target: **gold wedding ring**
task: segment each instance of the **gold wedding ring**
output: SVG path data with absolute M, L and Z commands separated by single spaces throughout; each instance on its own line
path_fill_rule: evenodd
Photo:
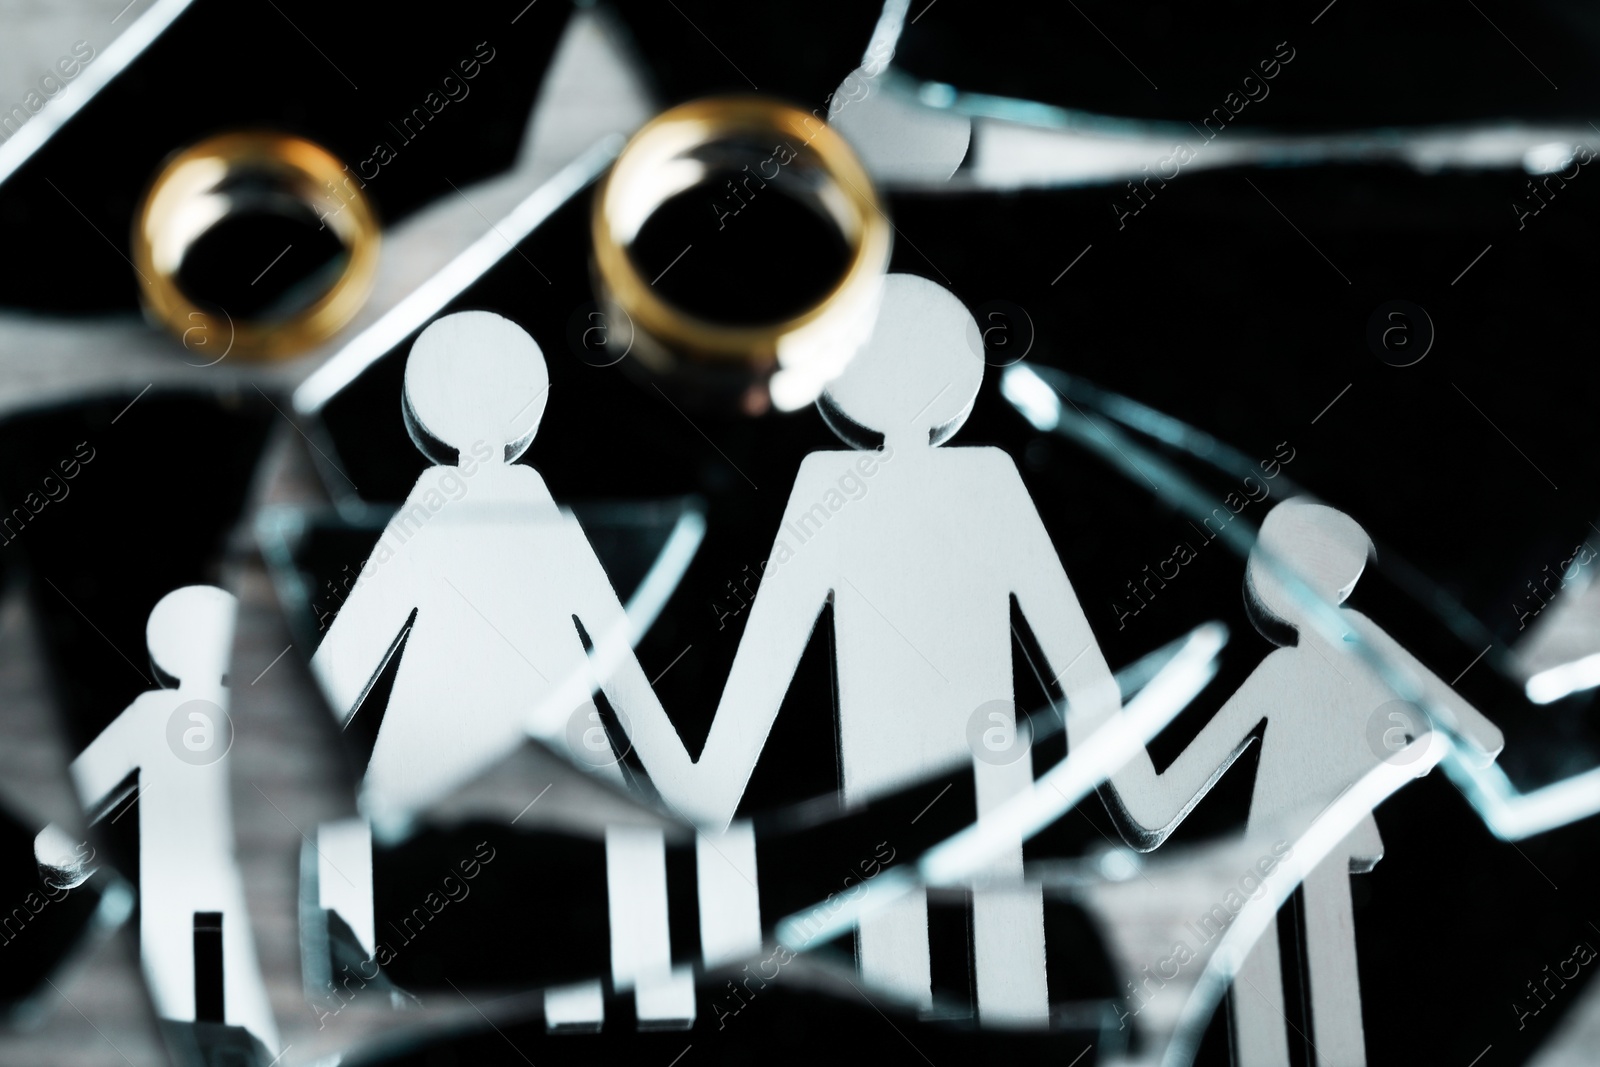
M 646 124 L 629 140 L 593 196 L 591 226 L 598 297 L 610 321 L 612 343 L 630 343 L 632 355 L 653 372 L 747 382 L 741 403 L 750 412 L 764 409 L 768 401 L 786 411 L 811 402 L 870 334 L 889 261 L 892 233 L 868 174 L 847 142 L 815 114 L 763 97 L 739 96 L 699 100 L 672 108 Z M 631 256 L 630 248 L 649 218 L 665 201 L 730 169 L 729 161 L 746 163 L 743 173 L 761 182 L 792 173 L 818 213 L 837 228 L 849 251 L 845 272 L 822 298 L 785 320 L 754 324 L 716 322 L 683 310 L 662 297 Z
M 370 293 L 376 273 L 381 232 L 377 217 L 359 182 L 326 150 L 301 138 L 268 131 L 223 133 L 171 156 L 154 179 L 134 220 L 132 249 L 144 306 L 152 318 L 182 338 L 190 352 L 217 359 L 228 352 L 252 359 L 277 359 L 297 354 L 329 338 L 352 319 Z M 328 227 L 342 248 L 340 269 L 321 294 L 300 309 L 277 319 L 240 317 L 196 302 L 180 285 L 179 272 L 196 243 L 222 220 L 251 212 L 289 216 Z

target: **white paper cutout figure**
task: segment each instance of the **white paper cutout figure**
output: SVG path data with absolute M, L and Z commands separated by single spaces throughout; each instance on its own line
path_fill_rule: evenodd
M 1031 753 L 1002 766 L 974 757 L 968 741 L 969 720 L 984 705 L 1013 706 L 1011 602 L 1013 595 L 1074 705 L 1096 699 L 1117 709 L 1117 687 L 1013 461 L 998 447 L 939 448 L 968 418 L 984 369 L 976 324 L 960 300 L 930 280 L 891 274 L 873 336 L 818 402 L 830 426 L 854 449 L 812 452 L 801 465 L 711 730 L 698 761 L 692 761 L 636 665 L 624 659 L 606 683 L 607 696 L 630 716 L 632 746 L 665 800 L 706 827 L 721 828 L 732 818 L 822 607 L 833 603 L 842 789 L 846 802 L 863 802 L 919 780 L 932 768 L 972 759 L 981 812 L 1032 786 Z M 1037 890 L 975 891 L 974 940 L 979 1011 L 986 1020 L 1043 1023 L 1048 1013 L 1040 894 Z M 926 896 L 920 891 L 861 926 L 861 970 L 871 981 L 925 1005 L 931 1002 Z M 1001 869 L 1021 871 L 1021 841 Z M 867 447 L 881 433 L 882 450 Z
M 575 708 L 591 707 L 592 675 L 573 617 L 598 634 L 626 616 L 578 521 L 557 506 L 536 469 L 514 462 L 530 445 L 544 412 L 549 379 L 541 349 L 520 326 L 489 312 L 463 312 L 438 319 L 416 339 L 405 368 L 404 416 L 414 441 L 437 464 L 423 473 L 382 536 L 311 662 L 341 721 L 346 723 L 405 635 L 403 654 L 362 785 L 362 806 L 381 831 L 448 793 L 522 742 L 527 731 L 564 750 L 565 728 Z
M 177 686 L 139 695 L 71 764 L 70 771 L 84 810 L 104 814 L 117 788 L 133 771 L 138 771 L 140 948 L 142 965 L 159 1016 L 189 1023 L 196 1019 L 195 934 L 198 914 L 221 914 L 223 1022 L 245 1028 L 271 1052 L 278 1050 L 276 1029 L 256 957 L 240 872 L 235 861 L 228 766 L 224 757 L 231 742 L 224 678 L 231 650 L 237 600 L 229 593 L 213 586 L 187 586 L 163 596 L 148 617 L 146 636 L 151 660 L 163 675 L 177 680 Z M 41 864 L 54 858 L 40 854 Z
M 623 775 L 616 763 L 572 750 L 573 716 L 600 729 L 594 672 L 574 620 L 596 641 L 634 664 L 629 620 L 579 523 L 556 505 L 537 470 L 514 461 L 529 447 L 541 420 L 549 387 L 548 371 L 538 343 L 511 321 L 487 312 L 461 312 L 438 319 L 418 336 L 407 359 L 402 412 L 414 443 L 437 464 L 424 472 L 384 532 L 311 662 L 341 722 L 347 723 L 384 667 L 405 641 L 393 687 L 361 786 L 361 808 L 378 833 L 394 836 L 418 810 L 446 795 L 532 736 L 619 784 Z M 692 973 L 671 969 L 665 925 L 664 872 L 652 869 L 643 845 L 612 861 L 619 879 L 635 888 L 659 872 L 662 921 L 649 945 L 629 943 L 612 978 L 619 990 L 637 984 L 640 1023 L 681 1026 L 695 1018 Z M 588 1010 L 599 1010 L 598 990 L 584 990 Z
M 1157 775 L 1146 750 L 1113 775 L 1105 797 L 1125 836 L 1139 848 L 1157 847 L 1246 748 L 1257 725 L 1267 720 L 1246 831 L 1293 833 L 1402 745 L 1405 737 L 1385 738 L 1391 730 L 1418 737 L 1431 727 L 1415 706 L 1401 705 L 1392 689 L 1363 660 L 1329 644 L 1307 620 L 1309 607 L 1262 557 L 1262 548 L 1330 603 L 1342 603 L 1351 593 L 1373 547 L 1357 522 L 1325 505 L 1290 498 L 1268 512 L 1246 568 L 1246 596 L 1265 636 L 1282 644 L 1284 627 L 1293 629 L 1296 642 L 1271 652 L 1166 770 Z M 1376 824 L 1370 814 L 1303 882 L 1312 1040 L 1322 1062 L 1349 1065 L 1365 1061 L 1349 874 L 1371 870 L 1384 853 Z M 1234 988 L 1235 1048 L 1239 1067 L 1279 1067 L 1289 1060 L 1276 927 L 1270 923 L 1242 968 Z M 1455 715 L 1457 728 L 1476 746 L 1475 756 L 1487 765 L 1502 748 L 1501 732 L 1423 666 L 1371 620 L 1351 608 L 1338 609 L 1350 633 L 1418 680 L 1431 700 Z M 1087 736 L 1099 721 L 1075 712 L 1068 716 L 1069 743 Z

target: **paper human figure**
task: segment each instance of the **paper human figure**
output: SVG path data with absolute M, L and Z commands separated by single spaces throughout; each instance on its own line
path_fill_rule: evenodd
M 229 592 L 210 586 L 186 586 L 164 596 L 150 613 L 146 629 L 149 654 L 160 675 L 175 680 L 175 686 L 141 694 L 74 759 L 69 771 L 91 823 L 121 806 L 136 791 L 139 820 L 138 887 L 141 961 L 158 1015 L 167 1022 L 240 1026 L 262 1044 L 252 1052 L 264 1062 L 278 1050 L 276 1029 L 256 957 L 241 876 L 236 866 L 227 755 L 232 738 L 224 679 L 231 650 L 237 601 Z M 40 833 L 36 848 L 41 867 L 74 884 L 90 874 L 74 861 L 64 862 L 51 842 L 69 840 L 52 828 Z M 175 1045 L 229 1043 L 227 1034 L 173 1037 Z
M 402 411 L 413 441 L 436 464 L 424 472 L 378 541 L 311 663 L 342 723 L 361 711 L 364 697 L 383 669 L 395 669 L 393 686 L 361 785 L 362 808 L 380 834 L 392 837 L 423 807 L 442 798 L 532 736 L 615 781 L 622 776 L 614 761 L 586 760 L 572 750 L 571 722 L 600 723 L 592 698 L 595 677 L 582 639 L 585 634 L 632 659 L 629 621 L 581 526 L 555 503 L 536 469 L 515 462 L 531 444 L 545 408 L 550 381 L 542 352 L 530 335 L 509 320 L 487 312 L 463 312 L 439 318 L 419 335 L 406 362 Z M 687 975 L 671 976 L 664 948 L 643 960 L 619 957 L 616 979 L 623 987 L 639 979 L 641 1018 L 693 1019 L 693 989 Z M 663 861 L 658 832 L 653 846 L 619 836 L 617 883 L 637 890 Z M 651 999 L 664 986 L 673 990 L 663 1005 Z M 585 1003 L 598 1009 L 598 990 Z
M 559 746 L 574 709 L 588 705 L 590 668 L 572 617 L 611 624 L 623 611 L 580 526 L 557 506 L 536 469 L 514 461 L 530 446 L 543 414 L 550 382 L 540 347 L 520 327 L 490 312 L 464 312 L 438 319 L 417 338 L 406 364 L 403 413 L 414 442 L 436 464 L 424 472 L 378 541 L 311 663 L 342 722 L 356 713 L 379 671 L 399 658 L 394 684 L 362 783 L 363 808 L 380 823 L 402 820 L 446 794 L 522 741 L 526 729 Z
M 1144 850 L 1159 845 L 1252 741 L 1257 726 L 1266 723 L 1246 831 L 1294 833 L 1296 819 L 1308 820 L 1412 738 L 1432 729 L 1422 710 L 1399 702 L 1394 692 L 1361 658 L 1331 645 L 1308 620 L 1312 608 L 1281 575 L 1286 566 L 1329 604 L 1348 598 L 1371 552 L 1371 541 L 1356 522 L 1331 507 L 1291 498 L 1268 512 L 1247 565 L 1245 591 L 1252 616 L 1265 637 L 1284 646 L 1269 654 L 1167 769 L 1158 775 L 1146 751 L 1112 776 L 1103 796 L 1127 839 Z M 1360 1064 L 1365 1058 L 1349 874 L 1370 870 L 1384 852 L 1375 821 L 1370 815 L 1303 882 L 1313 1043 L 1323 1063 Z M 1276 928 L 1270 924 L 1245 963 L 1234 990 L 1235 1050 L 1241 1067 L 1285 1065 L 1289 1058 Z M 1500 731 L 1413 658 L 1374 622 L 1351 608 L 1338 609 L 1348 634 L 1413 676 L 1436 704 L 1453 714 L 1477 761 L 1488 763 L 1502 748 Z M 1067 719 L 1072 744 L 1100 723 L 1075 711 Z
M 931 281 L 898 273 L 889 277 L 875 333 L 818 403 L 827 422 L 852 449 L 814 452 L 802 462 L 712 726 L 699 760 L 691 760 L 674 728 L 656 706 L 638 666 L 622 661 L 605 688 L 612 702 L 628 710 L 633 748 L 663 798 L 704 826 L 725 827 L 732 818 L 822 608 L 832 603 L 843 796 L 847 803 L 865 802 L 954 762 L 972 764 L 980 814 L 1032 785 L 1031 756 L 1024 752 L 1009 762 L 981 758 L 968 738 L 975 715 L 988 728 L 984 708 L 1013 709 L 1011 604 L 1014 597 L 1071 702 L 1118 706 L 1116 687 L 1059 559 L 1011 458 L 999 448 L 940 448 L 967 420 L 985 368 L 975 322 L 957 298 Z M 1040 896 L 1037 891 L 976 889 L 972 907 L 978 1009 L 985 1020 L 1044 1022 L 1048 1013 Z M 863 975 L 924 1005 L 931 1001 L 926 896 L 919 892 L 862 925 L 859 945 Z M 1020 839 L 1000 867 L 1021 870 Z

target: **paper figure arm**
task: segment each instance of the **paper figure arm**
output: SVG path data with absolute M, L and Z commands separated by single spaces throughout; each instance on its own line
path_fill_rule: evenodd
M 1014 503 L 1005 509 L 1012 539 L 1015 568 L 1012 585 L 1019 606 L 1044 655 L 1047 672 L 1055 675 L 1070 702 L 1066 715 L 1069 746 L 1076 747 L 1096 729 L 1120 714 L 1122 697 L 1074 591 L 1013 463 L 1007 458 L 997 466 L 990 484 L 1007 486 Z M 1099 791 L 1124 837 L 1137 849 L 1154 849 L 1174 829 L 1248 745 L 1250 732 L 1265 713 L 1251 695 L 1259 686 L 1248 681 L 1165 772 L 1158 774 L 1147 750 L 1141 748 Z
M 1503 735 L 1497 727 L 1418 661 L 1379 626 L 1354 609 L 1343 609 L 1342 614 L 1363 640 L 1381 655 L 1408 668 L 1432 702 L 1442 707 L 1453 715 L 1455 728 L 1463 735 L 1472 747 L 1469 755 L 1476 766 L 1486 767 L 1493 762 L 1503 748 Z
M 402 546 L 413 529 L 410 508 L 431 487 L 434 471 L 424 472 L 406 503 L 386 527 L 329 630 L 312 657 L 311 666 L 341 726 L 349 720 L 397 646 L 413 609 L 421 599 L 410 557 Z
M 153 697 L 159 698 L 159 693 L 143 694 L 101 731 L 70 765 L 70 773 L 88 823 L 92 825 L 131 794 L 131 790 L 116 788 L 142 764 L 140 732 L 151 723 L 141 724 L 143 704 Z
M 1069 718 L 1096 725 L 1121 709 L 1119 689 L 1064 569 L 1012 460 L 1000 452 L 990 484 L 997 496 L 1004 496 L 1004 505 L 993 512 L 1009 538 L 1010 589 L 1044 656 L 1043 671 L 1062 687 L 1070 706 Z
M 826 553 L 819 544 L 792 553 L 780 535 L 775 543 L 700 759 L 693 761 L 633 654 L 611 656 L 604 664 L 597 633 L 616 629 L 622 611 L 607 582 L 603 596 L 593 593 L 581 621 L 595 643 L 601 686 L 609 701 L 630 720 L 630 743 L 663 799 L 681 814 L 705 828 L 723 830 L 731 822 L 818 617 L 830 593 L 824 565 Z M 828 484 L 809 457 L 800 468 L 786 513 L 819 498 Z
M 163 723 L 152 724 L 144 713 L 147 702 L 160 700 L 161 693 L 144 693 L 100 732 L 73 761 L 68 769 L 88 826 L 94 825 L 132 796 L 141 783 L 130 775 L 143 764 L 141 742 L 148 744 L 147 732 L 153 727 L 159 731 Z M 86 841 L 80 844 L 54 823 L 39 831 L 34 843 L 35 857 L 42 878 L 58 888 L 76 888 L 94 874 L 98 867 L 94 850 Z
M 1254 740 L 1254 728 L 1282 703 L 1287 689 L 1280 678 L 1282 650 L 1269 655 L 1213 715 L 1203 728 L 1165 770 L 1157 774 L 1147 749 L 1142 748 L 1121 768 L 1115 771 L 1099 791 L 1122 836 L 1138 851 L 1151 851 L 1164 841 Z M 1073 718 L 1068 719 L 1069 746 L 1088 731 L 1073 728 Z

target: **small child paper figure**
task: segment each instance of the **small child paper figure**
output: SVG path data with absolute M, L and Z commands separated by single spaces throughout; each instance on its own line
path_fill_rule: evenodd
M 164 596 L 151 612 L 145 629 L 150 657 L 160 674 L 176 680 L 176 686 L 141 694 L 75 758 L 69 769 L 80 800 L 93 817 L 102 817 L 130 795 L 117 788 L 136 771 L 139 830 L 138 886 L 142 964 L 157 1012 L 165 1021 L 222 1023 L 245 1028 L 271 1053 L 278 1048 L 276 1030 L 256 956 L 240 873 L 235 862 L 227 754 L 232 738 L 224 679 L 231 650 L 237 601 L 229 592 L 210 586 L 186 586 Z M 37 851 L 60 834 L 49 829 L 40 835 Z M 57 857 L 40 853 L 41 866 L 54 867 Z
M 1268 512 L 1246 568 L 1247 602 L 1264 636 L 1286 645 L 1269 654 L 1169 767 L 1158 775 L 1144 750 L 1113 776 L 1102 793 L 1129 842 L 1153 849 L 1173 830 L 1251 742 L 1255 728 L 1266 721 L 1246 832 L 1298 833 L 1322 809 L 1410 739 L 1432 729 L 1419 708 L 1399 703 L 1394 692 L 1363 660 L 1329 644 L 1308 621 L 1310 608 L 1262 554 L 1288 568 L 1329 604 L 1341 603 L 1350 595 L 1372 550 L 1370 539 L 1353 519 L 1325 505 L 1290 498 Z M 1384 853 L 1375 822 L 1370 815 L 1303 882 L 1313 1044 L 1322 1063 L 1361 1064 L 1365 1058 L 1349 874 L 1371 870 Z M 1235 1047 L 1240 1067 L 1287 1065 L 1289 1056 L 1276 927 L 1269 926 L 1242 967 L 1234 987 Z M 1338 609 L 1349 633 L 1419 681 L 1432 701 L 1449 710 L 1485 765 L 1499 753 L 1503 741 L 1498 729 L 1425 668 L 1371 620 L 1351 608 Z M 1100 721 L 1076 713 L 1068 716 L 1069 741 L 1085 738 Z

